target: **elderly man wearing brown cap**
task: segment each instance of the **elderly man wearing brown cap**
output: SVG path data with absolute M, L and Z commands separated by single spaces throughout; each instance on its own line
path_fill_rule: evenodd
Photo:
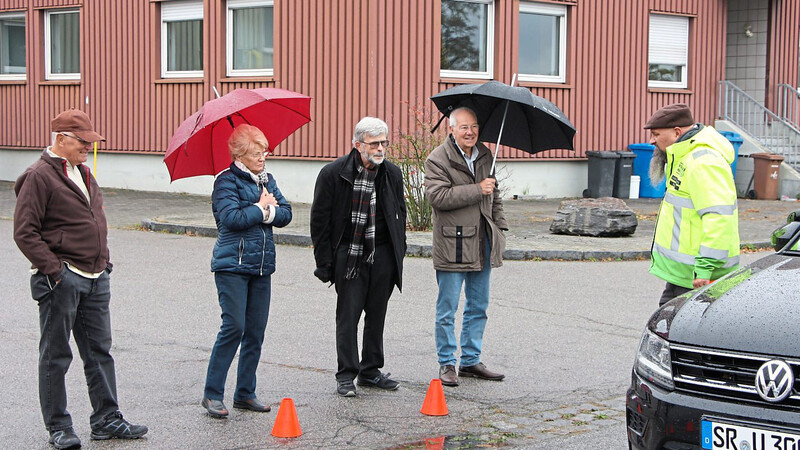
M 39 398 L 45 425 L 50 434 L 50 443 L 59 449 L 80 447 L 81 441 L 74 431 L 71 417 L 68 412 L 65 375 L 73 358 L 69 342 L 72 333 L 83 361 L 90 401 L 93 409 L 90 419 L 92 439 L 135 439 L 147 433 L 147 426 L 129 424 L 118 410 L 114 362 L 110 352 L 112 338 L 109 313 L 111 264 L 107 244 L 107 227 L 101 191 L 89 168 L 83 165 L 93 142 L 106 140 L 95 131 L 91 121 L 85 113 L 72 109 L 60 114 L 51 121 L 52 144 L 17 180 L 14 188 L 17 198 L 14 220 L 14 238 L 19 248 L 32 264 L 31 283 L 32 298 L 38 302 L 41 335 L 39 345 Z
M 695 122 L 691 111 L 686 104 L 673 104 L 657 110 L 643 128 L 651 130 L 650 143 L 656 146 L 650 166 L 651 182 L 655 185 L 667 176 L 667 190 L 659 212 L 653 240 L 650 273 L 667 281 L 660 300 L 660 305 L 681 294 L 706 285 L 738 267 L 740 243 L 738 229 L 737 197 L 730 165 L 734 161 L 735 153 L 731 143 L 713 128 Z

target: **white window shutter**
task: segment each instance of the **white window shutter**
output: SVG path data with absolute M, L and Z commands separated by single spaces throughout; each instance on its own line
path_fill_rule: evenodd
M 203 5 L 202 1 L 170 1 L 161 3 L 161 11 L 162 21 L 168 22 L 175 21 L 198 20 L 203 20 Z
M 651 14 L 650 18 L 649 41 L 649 63 L 653 64 L 686 65 L 688 60 L 688 41 L 689 21 L 688 17 Z

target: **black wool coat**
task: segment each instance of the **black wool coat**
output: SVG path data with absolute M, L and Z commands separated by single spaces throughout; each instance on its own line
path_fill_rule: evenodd
M 310 215 L 310 229 L 317 269 L 329 275 L 330 282 L 334 281 L 337 248 L 341 246 L 349 246 L 353 233 L 351 215 L 353 200 L 353 187 L 361 155 L 355 148 L 349 153 L 324 166 L 317 177 Z M 402 291 L 402 280 L 403 260 L 406 250 L 406 211 L 402 174 L 397 166 L 386 160 L 379 167 L 375 182 L 377 194 L 377 213 L 383 213 L 388 230 L 396 264 L 396 270 L 393 283 Z

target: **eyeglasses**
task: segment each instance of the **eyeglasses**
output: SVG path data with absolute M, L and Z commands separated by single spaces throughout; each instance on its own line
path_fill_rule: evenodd
M 79 137 L 67 132 L 62 132 L 58 134 L 60 134 L 64 136 L 72 138 L 76 140 L 81 144 L 84 146 L 87 146 L 91 144 L 91 142 L 84 140 L 80 138 Z
M 249 158 L 261 160 L 259 159 L 265 159 L 270 152 L 264 151 L 266 152 L 258 152 L 246 153 L 245 156 L 249 157 Z
M 385 150 L 389 145 L 389 141 L 387 140 L 383 140 L 379 141 L 369 142 L 362 141 L 358 141 L 363 144 L 368 145 L 370 149 L 375 150 L 379 148 L 381 145 Z
M 470 130 L 474 132 L 478 132 L 479 128 L 479 124 L 475 124 L 471 125 L 461 125 L 457 127 L 458 130 L 462 132 L 467 132 L 465 131 Z

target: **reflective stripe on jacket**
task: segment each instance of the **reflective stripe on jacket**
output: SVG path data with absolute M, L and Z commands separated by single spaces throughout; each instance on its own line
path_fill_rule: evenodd
M 736 192 L 730 166 L 735 154 L 732 145 L 712 127 L 702 127 L 699 131 L 680 140 L 667 148 L 667 191 L 660 207 L 654 235 L 650 273 L 676 285 L 691 288 L 694 278 L 715 280 L 738 267 L 740 243 L 738 229 L 738 213 Z

